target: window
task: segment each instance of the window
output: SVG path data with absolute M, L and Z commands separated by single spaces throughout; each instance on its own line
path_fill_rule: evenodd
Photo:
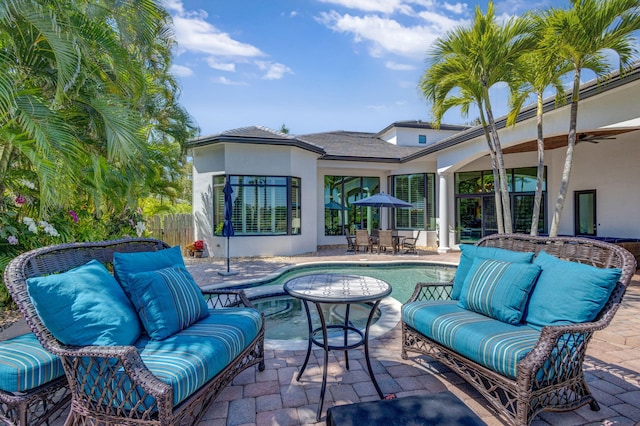
M 324 211 L 325 235 L 336 235 L 353 234 L 356 229 L 379 229 L 379 208 L 358 207 L 352 204 L 353 202 L 370 196 L 379 193 L 380 179 L 376 177 L 328 176 L 324 176 Z
M 418 135 L 418 143 L 421 144 L 425 144 L 427 143 L 427 139 L 426 135 Z
M 395 225 L 396 229 L 420 229 L 435 230 L 435 174 L 410 174 L 393 176 L 392 182 L 393 194 L 395 197 L 412 204 L 413 208 L 408 208 L 394 209 L 395 221 Z
M 233 201 L 232 220 L 234 227 L 235 235 L 296 235 L 301 233 L 301 208 L 300 204 L 301 180 L 296 177 L 268 176 L 227 176 L 230 180 L 233 191 Z M 225 183 L 225 176 L 214 176 L 214 211 L 213 218 L 216 225 L 216 234 L 220 233 L 221 225 L 224 220 L 224 195 L 222 191 Z
M 473 242 L 484 236 L 497 232 L 497 226 L 494 196 L 494 178 L 492 170 L 455 173 L 456 211 L 456 228 L 461 230 L 461 242 Z M 537 167 L 506 169 L 509 192 L 510 190 L 513 232 L 526 233 L 530 232 L 537 178 Z M 540 211 L 538 230 L 541 234 L 546 228 L 546 167 L 543 182 L 543 196 Z

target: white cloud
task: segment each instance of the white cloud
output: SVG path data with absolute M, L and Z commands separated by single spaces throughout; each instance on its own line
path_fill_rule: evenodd
M 463 25 L 469 22 L 465 20 L 452 19 L 446 16 L 439 13 L 428 11 L 421 11 L 418 15 L 421 19 L 429 25 L 439 36 L 453 29 L 458 26 Z
M 221 71 L 230 72 L 236 72 L 239 64 L 246 65 L 256 64 L 261 71 L 266 71 L 262 79 L 279 79 L 288 73 L 293 74 L 292 70 L 284 64 L 264 61 L 250 61 L 253 59 L 268 56 L 258 47 L 241 41 L 233 37 L 228 33 L 221 30 L 208 21 L 208 13 L 203 10 L 191 10 L 185 9 L 183 0 L 163 0 L 166 8 L 172 15 L 173 25 L 177 43 L 177 54 L 188 54 L 195 56 L 196 60 L 204 60 L 210 68 Z M 215 83 L 231 85 L 246 84 L 230 80 L 224 77 L 215 79 Z M 298 12 L 294 11 L 289 15 L 293 18 Z M 255 75 L 255 73 L 247 72 L 245 76 Z M 262 69 L 260 64 L 266 64 Z
M 290 11 L 289 17 L 292 18 L 296 17 L 298 14 L 298 12 L 296 11 L 292 11 L 291 13 Z
M 252 45 L 240 42 L 231 38 L 229 34 L 220 31 L 206 20 L 207 16 L 206 12 L 202 11 L 197 13 L 190 13 L 173 17 L 174 27 L 179 50 L 182 51 L 188 51 L 218 56 L 231 57 L 252 57 L 263 56 L 264 54 L 260 49 Z
M 193 75 L 193 73 L 192 69 L 186 66 L 179 65 L 175 64 L 173 64 L 170 70 L 174 75 L 183 77 L 187 77 Z
M 167 10 L 176 12 L 180 14 L 184 13 L 183 3 L 179 0 L 162 0 L 162 4 Z
M 232 63 L 226 62 L 228 63 L 221 62 L 215 57 L 209 57 L 205 59 L 208 65 L 208 66 L 214 69 L 231 72 L 235 72 L 236 68 L 234 63 Z
M 408 64 L 402 64 L 391 61 L 386 61 L 385 66 L 389 69 L 400 71 L 410 71 L 415 69 L 415 66 Z
M 446 2 L 445 2 L 443 6 L 447 11 L 457 14 L 463 14 L 467 12 L 468 8 L 468 4 L 464 3 L 457 3 L 453 4 Z
M 234 81 L 222 76 L 214 78 L 211 80 L 215 83 L 232 86 L 245 86 L 248 84 L 247 83 L 239 81 Z
M 387 14 L 393 13 L 399 10 L 402 11 L 407 11 L 408 7 L 403 0 L 318 0 L 321 2 L 358 10 L 369 12 L 379 12 Z
M 433 41 L 441 35 L 441 31 L 429 26 L 404 26 L 395 20 L 374 15 L 360 17 L 347 14 L 342 15 L 335 11 L 321 13 L 318 21 L 337 32 L 353 34 L 355 42 L 370 42 L 370 54 L 375 57 L 379 57 L 387 52 L 415 59 L 424 57 L 426 52 Z
M 279 63 L 275 63 L 267 61 L 256 61 L 256 64 L 261 71 L 266 71 L 262 78 L 268 80 L 276 80 L 281 79 L 286 73 L 293 74 L 293 71 L 288 67 L 284 65 Z

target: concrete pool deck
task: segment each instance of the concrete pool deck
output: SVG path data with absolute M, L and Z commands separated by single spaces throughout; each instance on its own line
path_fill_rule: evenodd
M 320 422 L 315 422 L 315 413 L 320 393 L 322 354 L 321 349 L 314 350 L 302 381 L 297 383 L 295 376 L 304 358 L 305 350 L 267 349 L 265 353 L 266 369 L 263 373 L 252 368 L 241 373 L 223 392 L 199 424 L 204 426 L 271 425 L 324 425 L 326 410 L 331 406 L 378 399 L 367 373 L 362 351 L 350 351 L 351 370 L 344 369 L 342 353 L 331 352 L 329 362 L 329 374 L 323 416 Z M 535 418 L 533 425 L 636 425 L 640 420 L 640 275 L 635 275 L 621 307 L 608 328 L 595 334 L 589 346 L 585 368 L 587 380 L 602 409 L 596 413 L 587 406 L 568 413 L 545 412 Z M 430 358 L 413 354 L 405 361 L 400 358 L 400 326 L 370 341 L 373 369 L 384 394 L 394 393 L 398 396 L 427 394 L 448 390 L 456 395 L 489 425 L 503 425 L 507 422 L 495 412 L 477 392 L 444 366 Z M 303 263 L 333 261 L 431 261 L 457 264 L 460 252 L 438 254 L 434 251 L 419 250 L 418 255 L 355 254 L 347 253 L 343 247 L 322 248 L 318 252 L 292 257 L 252 258 L 231 258 L 230 266 L 239 274 L 232 276 L 220 276 L 217 271 L 226 271 L 226 259 L 186 259 L 188 268 L 201 287 L 230 285 L 234 282 L 262 278 L 286 267 Z

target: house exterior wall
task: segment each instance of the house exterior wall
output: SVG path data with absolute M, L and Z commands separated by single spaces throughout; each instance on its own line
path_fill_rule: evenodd
M 425 147 L 452 135 L 458 132 L 455 131 L 445 130 L 410 128 L 404 128 L 400 127 L 391 129 L 383 135 L 381 135 L 381 139 L 392 144 L 403 146 L 408 146 Z M 427 140 L 426 144 L 419 144 L 419 135 L 425 135 Z
M 239 175 L 292 176 L 301 178 L 301 235 L 233 236 L 229 242 L 229 253 L 230 257 L 241 256 L 256 256 L 289 255 L 315 251 L 317 247 L 317 214 L 315 208 L 318 197 L 316 192 L 317 170 L 317 155 L 297 148 L 265 145 L 255 145 L 235 143 L 221 143 L 193 149 L 194 166 L 193 187 L 193 208 L 195 224 L 195 239 L 204 239 L 210 256 L 227 257 L 227 238 L 214 236 L 212 220 L 213 184 L 213 175 Z

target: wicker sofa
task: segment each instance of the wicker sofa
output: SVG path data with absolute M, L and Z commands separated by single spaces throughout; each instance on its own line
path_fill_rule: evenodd
M 97 269 L 107 267 L 104 272 L 112 271 L 122 286 L 128 268 L 139 268 L 145 272 L 131 274 L 129 285 L 138 284 L 144 288 L 142 279 L 150 279 L 154 291 L 163 286 L 153 287 L 171 274 L 189 275 L 184 266 L 163 265 L 164 260 L 174 262 L 177 248 L 171 248 L 160 240 L 139 238 L 104 242 L 64 244 L 46 247 L 22 254 L 10 262 L 5 271 L 5 283 L 30 327 L 44 348 L 61 358 L 72 397 L 67 425 L 136 425 L 193 425 L 199 421 L 211 403 L 239 372 L 257 363 L 260 370 L 264 370 L 264 316 L 254 309 L 242 291 L 208 291 L 202 294 L 192 281 L 193 289 L 206 312 L 172 334 L 168 330 L 176 324 L 162 323 L 160 328 L 151 330 L 147 327 L 153 309 L 164 306 L 167 297 L 146 297 L 155 293 L 136 293 L 141 289 L 124 287 L 123 295 L 128 296 L 139 317 L 108 338 L 121 339 L 137 326 L 142 330 L 131 344 L 108 345 L 104 344 L 72 345 L 57 339 L 65 330 L 53 332 L 50 319 L 46 321 L 48 305 L 39 294 L 47 289 L 43 284 L 57 283 L 60 290 L 54 287 L 47 296 L 54 299 L 67 291 L 64 287 L 74 279 L 70 274 L 86 272 L 87 265 Z M 80 284 L 84 292 L 92 293 L 91 285 L 97 288 L 91 304 L 102 304 L 101 295 L 109 280 L 84 280 Z M 121 299 L 110 297 L 113 313 L 102 313 L 106 320 L 120 321 L 117 311 Z M 77 334 L 86 333 L 82 327 L 84 319 L 73 319 L 67 327 L 81 326 Z M 156 261 L 162 257 L 157 270 L 149 269 L 148 260 Z M 139 308 L 138 299 L 152 304 Z M 169 321 L 160 309 L 160 321 Z M 107 338 L 102 333 L 96 342 Z M 64 339 L 80 337 L 73 335 Z
M 485 237 L 463 252 L 454 282 L 418 284 L 411 298 L 402 308 L 402 357 L 407 360 L 407 352 L 415 352 L 433 357 L 450 368 L 473 386 L 501 413 L 514 424 L 527 426 L 540 411 L 569 411 L 587 404 L 594 410 L 600 409 L 586 383 L 582 367 L 588 343 L 595 332 L 603 329 L 609 324 L 618 308 L 636 267 L 636 261 L 629 252 L 616 245 L 584 238 L 551 238 L 501 234 Z M 517 287 L 523 298 L 520 307 L 520 318 L 516 314 L 505 323 L 504 312 L 489 311 L 481 313 L 488 305 L 478 306 L 476 293 L 483 293 L 481 282 L 498 269 L 515 273 L 507 288 L 511 291 Z M 592 295 L 585 297 L 582 290 L 592 285 L 591 277 L 601 275 L 610 281 L 608 290 L 596 290 L 604 297 L 594 297 L 596 304 L 584 305 Z M 532 283 L 518 287 L 512 282 L 521 280 L 525 270 L 533 274 Z M 528 254 L 531 264 L 514 267 L 514 263 L 522 261 L 510 257 Z M 485 293 L 478 298 L 481 302 L 501 300 L 497 290 L 489 296 Z M 569 320 L 562 316 L 573 314 L 586 318 L 589 310 L 582 307 L 589 306 L 593 317 L 586 320 Z M 488 257 L 465 258 L 466 250 Z M 454 283 L 462 272 L 462 286 Z M 504 307 L 492 306 L 499 311 Z M 533 321 L 542 318 L 546 321 Z
M 71 397 L 60 359 L 43 348 L 33 333 L 21 333 L 0 341 L 0 423 L 9 425 L 30 426 L 37 426 L 46 424 L 62 415 L 68 405 Z

